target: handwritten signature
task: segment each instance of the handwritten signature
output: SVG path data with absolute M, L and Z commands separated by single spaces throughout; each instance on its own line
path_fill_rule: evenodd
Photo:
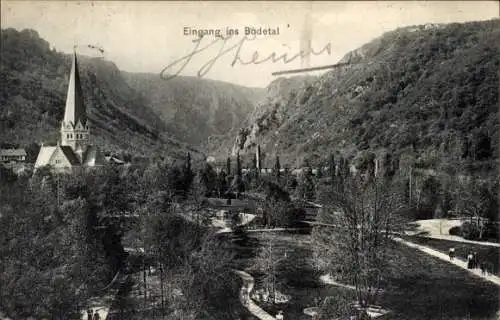
M 289 57 L 287 52 L 279 55 L 275 51 L 266 57 L 261 58 L 261 54 L 255 50 L 249 60 L 243 60 L 241 53 L 243 46 L 250 41 L 254 40 L 256 36 L 251 37 L 245 36 L 240 41 L 230 46 L 226 47 L 229 41 L 233 37 L 219 37 L 207 44 L 201 45 L 205 37 L 201 37 L 197 39 L 193 40 L 194 48 L 192 52 L 172 62 L 163 69 L 160 74 L 161 78 L 165 80 L 169 80 L 179 75 L 190 62 L 194 56 L 220 43 L 220 48 L 217 55 L 213 57 L 200 67 L 197 73 L 198 77 L 202 77 L 210 71 L 219 58 L 232 52 L 234 53 L 233 59 L 230 65 L 233 67 L 237 64 L 244 65 L 248 65 L 253 64 L 257 65 L 269 62 L 275 63 L 281 61 L 285 64 L 287 64 L 299 58 L 304 58 L 313 55 L 320 55 L 326 52 L 329 56 L 331 53 L 331 42 L 327 43 L 321 50 L 315 51 L 311 48 L 308 50 L 303 50 Z M 174 68 L 178 69 L 173 73 L 169 72 Z

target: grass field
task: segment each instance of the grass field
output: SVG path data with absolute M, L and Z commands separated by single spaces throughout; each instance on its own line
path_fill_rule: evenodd
M 477 244 L 463 243 L 452 241 L 437 239 L 414 236 L 407 236 L 403 238 L 416 243 L 427 246 L 431 248 L 442 252 L 448 254 L 448 250 L 453 247 L 456 253 L 456 257 L 466 261 L 467 255 L 471 252 L 477 252 L 479 259 L 490 262 L 493 268 L 493 273 L 500 275 L 500 270 L 499 266 L 500 262 L 500 248 L 496 247 L 479 245 Z
M 392 319 L 404 320 L 439 319 L 497 319 L 499 288 L 495 285 L 470 275 L 467 271 L 413 249 L 394 243 L 391 253 L 390 269 L 387 273 L 385 291 L 378 304 L 392 311 Z M 329 285 L 324 285 L 318 281 L 319 273 L 314 270 L 311 265 L 310 236 L 306 235 L 279 233 L 275 239 L 275 254 L 282 257 L 287 251 L 287 257 L 284 266 L 279 269 L 278 279 L 280 291 L 293 297 L 291 301 L 278 307 L 268 306 L 262 307 L 274 315 L 276 310 L 284 310 L 286 319 L 303 320 L 311 318 L 303 314 L 303 308 L 315 306 L 315 299 L 349 293 L 349 289 L 345 289 Z M 272 234 L 259 234 L 250 236 L 258 239 L 261 245 L 267 243 Z

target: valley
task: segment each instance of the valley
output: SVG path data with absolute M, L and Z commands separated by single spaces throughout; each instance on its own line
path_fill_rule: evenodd
M 34 29 L 2 28 L 0 82 L 0 319 L 58 319 L 123 320 L 127 319 L 222 320 L 288 319 L 292 320 L 371 319 L 498 319 L 499 259 L 498 86 L 500 19 L 483 21 L 398 27 L 345 54 L 337 67 L 318 75 L 305 74 L 276 78 L 264 88 L 247 87 L 206 78 L 178 75 L 165 81 L 159 73 L 127 72 L 104 58 L 80 54 L 76 45 L 72 54 L 57 51 Z

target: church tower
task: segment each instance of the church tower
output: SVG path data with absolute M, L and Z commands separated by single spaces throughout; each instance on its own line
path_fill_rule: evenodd
M 61 123 L 60 132 L 61 136 L 56 146 L 41 146 L 35 165 L 35 170 L 41 167 L 49 166 L 57 172 L 71 173 L 74 169 L 96 167 L 106 165 L 107 161 L 105 157 L 101 154 L 98 147 L 90 145 L 90 136 L 89 123 L 86 112 L 80 78 L 76 53 L 73 56 L 66 101 L 64 117 Z
M 89 145 L 90 143 L 90 133 L 86 111 L 83 96 L 83 92 L 81 86 L 77 58 L 76 53 L 74 52 L 67 94 L 64 117 L 61 126 L 61 146 L 70 146 L 76 154 L 80 157 Z

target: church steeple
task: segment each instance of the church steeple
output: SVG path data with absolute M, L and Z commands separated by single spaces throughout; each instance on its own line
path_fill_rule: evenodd
M 90 135 L 90 131 L 88 125 L 86 110 L 83 97 L 83 93 L 81 85 L 76 52 L 74 52 L 73 55 L 72 66 L 69 81 L 65 109 L 64 118 L 61 124 L 61 146 L 70 146 L 73 150 L 84 149 L 89 145 Z
M 69 81 L 66 101 L 64 118 L 64 122 L 73 124 L 75 127 L 78 121 L 79 119 L 84 126 L 87 120 L 86 111 L 83 99 L 83 95 L 81 86 L 78 66 L 76 53 L 75 51 L 73 55 L 72 66 Z

